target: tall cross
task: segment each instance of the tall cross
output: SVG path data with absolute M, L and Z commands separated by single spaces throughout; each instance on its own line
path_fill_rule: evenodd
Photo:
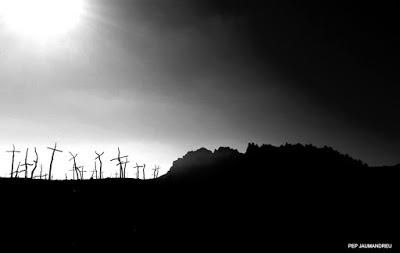
M 136 174 L 136 178 L 139 179 L 139 169 L 143 167 L 144 166 L 139 166 L 137 162 L 136 165 L 136 166 L 132 167 L 137 169 Z
M 147 179 L 145 177 L 145 170 L 146 164 L 144 164 L 142 169 L 143 171 L 143 180 Z
M 114 161 L 117 160 L 118 162 L 119 163 L 115 166 L 118 166 L 119 164 L 120 168 L 120 178 L 122 178 L 123 170 L 122 164 L 123 166 L 123 164 L 121 160 L 123 158 L 129 157 L 127 156 L 121 156 L 120 152 L 120 148 L 118 146 L 118 155 L 117 157 L 110 160 L 110 161 Z
M 60 153 L 64 151 L 62 151 L 57 149 L 57 143 L 55 143 L 54 148 L 46 147 L 50 150 L 52 150 L 52 154 L 50 163 L 49 168 L 49 175 L 48 179 L 51 180 L 52 178 L 51 171 L 52 173 L 52 167 L 54 159 L 55 152 L 60 152 Z
M 15 145 L 13 143 L 13 150 L 9 151 L 7 151 L 5 152 L 12 153 L 12 157 L 11 172 L 11 178 L 13 177 L 14 171 L 14 165 L 15 153 L 20 153 L 20 151 L 18 151 L 15 149 Z
M 120 163 L 116 165 L 118 166 L 119 165 L 121 165 L 122 163 L 123 167 L 122 172 L 122 176 L 119 177 L 124 178 L 126 177 L 126 169 L 127 163 L 131 162 L 129 161 L 128 161 L 127 157 L 125 157 L 125 161 L 122 161 L 121 164 Z
M 78 180 L 79 178 L 76 162 L 76 156 L 77 158 L 78 154 L 73 155 L 70 151 L 69 154 L 71 155 L 71 159 L 70 157 L 69 161 L 73 160 L 73 170 L 75 170 L 76 176 Z
M 155 166 L 155 168 L 151 170 L 153 170 L 153 178 L 157 178 L 158 176 L 159 168 L 160 170 L 159 166 Z
M 100 179 L 101 179 L 103 175 L 102 170 L 102 163 L 101 156 L 105 153 L 103 152 L 100 154 L 96 152 L 98 151 L 95 151 L 96 156 L 95 160 L 95 164 L 96 164 L 96 160 L 99 160 L 99 165 L 100 165 L 99 169 L 100 177 L 99 175 Z M 97 179 L 97 176 L 96 177 Z
M 28 176 L 28 166 L 30 166 L 34 165 L 27 162 L 28 156 L 28 154 L 29 148 L 26 149 L 25 161 L 24 162 L 26 163 L 22 164 L 21 165 L 21 166 L 25 166 L 25 171 L 24 169 L 25 174 L 25 178 L 29 177 Z

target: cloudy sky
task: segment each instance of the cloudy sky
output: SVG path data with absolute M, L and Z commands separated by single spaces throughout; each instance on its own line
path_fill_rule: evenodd
M 166 170 L 175 159 L 190 150 L 204 146 L 210 149 L 228 145 L 243 151 L 248 142 L 279 144 L 300 142 L 331 146 L 373 165 L 399 163 L 399 101 L 397 49 L 398 34 L 394 27 L 395 14 L 391 6 L 360 5 L 355 2 L 324 4 L 316 2 L 298 3 L 290 1 L 160 0 L 82 0 L 84 8 L 77 23 L 67 31 L 45 39 L 19 31 L 0 18 L 0 132 L 1 148 L 6 150 L 15 142 L 21 150 L 35 146 L 43 148 L 43 159 L 50 155 L 44 148 L 56 141 L 68 151 L 85 153 L 81 162 L 90 168 L 93 150 L 110 150 L 109 158 L 118 145 L 129 154 L 133 162 L 147 162 L 149 166 L 160 163 Z M 9 154 L 0 154 L 1 166 L 8 166 Z M 63 154 L 61 165 L 68 162 L 67 155 Z

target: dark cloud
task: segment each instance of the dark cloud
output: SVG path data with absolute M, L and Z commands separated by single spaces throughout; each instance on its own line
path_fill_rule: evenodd
M 272 86 L 278 85 L 280 90 L 289 94 L 293 101 L 299 99 L 304 101 L 301 106 L 310 108 L 318 106 L 320 113 L 316 117 L 330 117 L 340 122 L 336 130 L 347 134 L 350 139 L 349 129 L 358 129 L 382 141 L 395 146 L 400 140 L 398 132 L 400 121 L 396 116 L 400 111 L 400 105 L 397 98 L 399 93 L 397 69 L 399 52 L 397 44 L 399 38 L 396 26 L 396 8 L 389 3 L 381 4 L 352 1 L 323 2 L 319 1 L 196 1 L 174 0 L 172 1 L 133 1 L 126 5 L 122 15 L 128 20 L 135 20 L 146 26 L 156 34 L 149 51 L 144 51 L 142 56 L 151 62 L 152 69 L 157 71 L 159 80 L 168 80 L 163 87 L 165 94 L 180 92 L 182 100 L 218 106 L 223 98 L 214 94 L 228 92 L 231 97 L 239 97 L 243 90 L 252 89 L 260 94 L 266 91 Z M 265 108 L 270 105 L 265 102 L 254 104 L 249 96 L 246 100 L 250 105 L 246 109 Z M 283 104 L 290 118 L 296 118 L 296 110 L 292 110 L 294 103 Z M 258 124 L 264 125 L 272 117 L 259 114 Z M 203 93 L 205 85 L 210 91 Z M 267 94 L 264 100 L 272 100 Z M 299 121 L 305 120 L 306 114 Z

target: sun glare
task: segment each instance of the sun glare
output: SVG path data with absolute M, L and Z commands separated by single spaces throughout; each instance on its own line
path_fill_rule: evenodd
M 84 8 L 83 0 L 0 0 L 0 19 L 5 26 L 13 32 L 23 35 L 36 40 L 42 40 L 54 37 L 67 33 L 78 25 Z

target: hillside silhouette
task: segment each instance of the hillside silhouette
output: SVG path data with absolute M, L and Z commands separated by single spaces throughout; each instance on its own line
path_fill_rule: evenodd
M 364 163 L 327 147 L 319 148 L 310 145 L 290 144 L 279 146 L 249 144 L 244 154 L 228 147 L 222 147 L 212 151 L 202 148 L 188 153 L 176 160 L 168 173 L 156 179 L 146 180 L 109 178 L 96 180 L 77 180 L 57 181 L 16 178 L 0 179 L 1 207 L 1 243 L 17 249 L 31 249 L 108 250 L 114 252 L 121 250 L 140 251 L 164 251 L 185 252 L 214 250 L 223 252 L 236 250 L 250 252 L 258 250 L 269 251 L 303 250 L 319 252 L 329 250 L 337 252 L 346 250 L 347 242 L 390 242 L 394 240 L 392 230 L 398 226 L 398 208 L 395 203 L 395 194 L 398 190 L 396 171 L 398 167 L 369 167 Z
M 318 148 L 312 145 L 292 144 L 288 144 L 277 147 L 270 145 L 263 145 L 259 146 L 250 142 L 245 153 L 241 153 L 234 149 L 227 147 L 220 147 L 213 152 L 204 148 L 189 152 L 182 157 L 176 160 L 167 175 L 172 182 L 202 183 L 229 183 L 237 181 L 253 180 L 264 180 L 269 177 L 287 173 L 285 176 L 306 174 L 312 173 L 323 174 L 332 173 L 336 174 L 340 172 L 350 173 L 355 170 L 366 169 L 368 166 L 360 160 L 353 159 L 348 155 L 344 155 L 329 147 Z

